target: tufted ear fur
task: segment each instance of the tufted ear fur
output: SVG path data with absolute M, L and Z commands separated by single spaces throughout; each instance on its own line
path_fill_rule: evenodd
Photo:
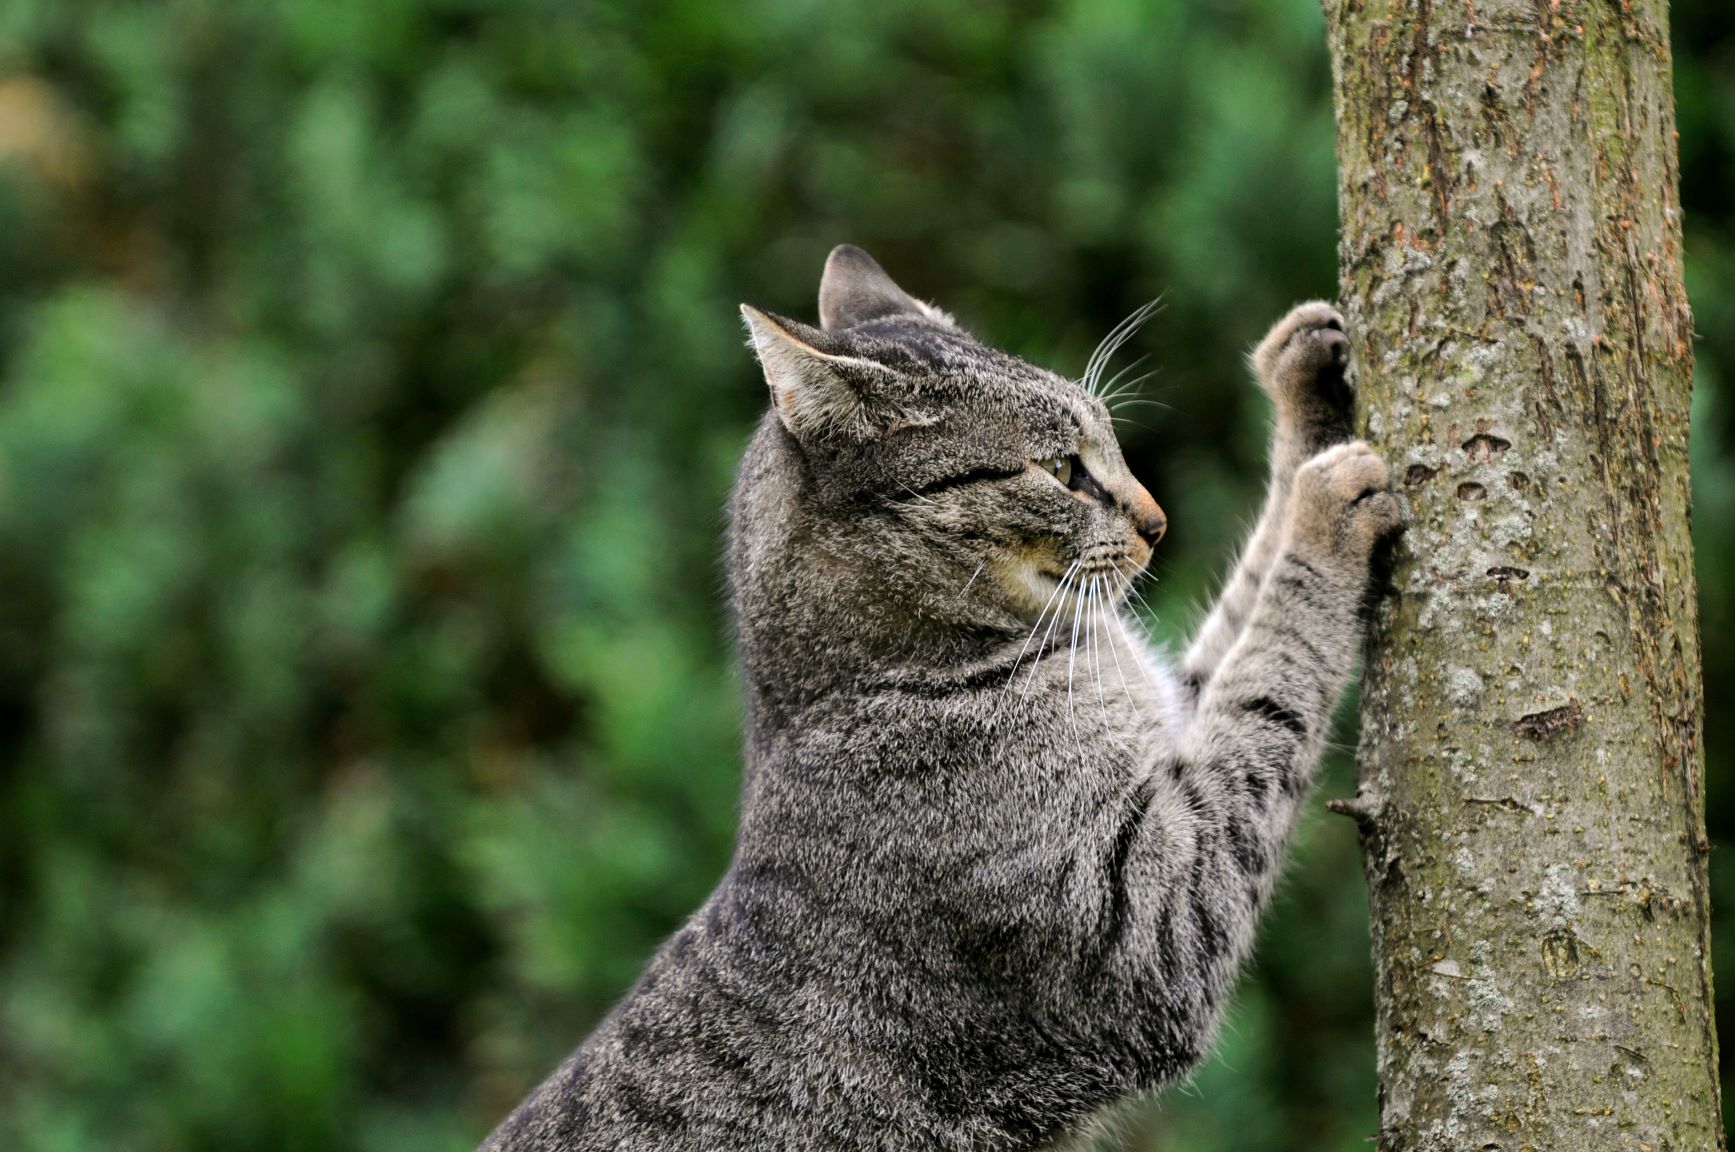
M 885 398 L 884 391 L 897 377 L 892 370 L 873 361 L 846 354 L 836 337 L 787 318 L 768 314 L 744 304 L 740 307 L 769 387 L 774 408 L 787 429 L 800 440 L 831 433 L 866 439 L 897 417 L 897 406 Z
M 843 244 L 833 249 L 826 262 L 819 291 L 819 312 L 822 328 L 828 332 L 836 332 L 868 321 L 901 314 L 910 314 L 947 323 L 952 322 L 946 314 L 913 298 L 901 289 L 869 254 L 859 247 Z

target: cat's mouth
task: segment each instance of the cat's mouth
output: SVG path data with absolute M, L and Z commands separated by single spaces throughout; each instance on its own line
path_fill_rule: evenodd
M 1090 563 L 1075 563 L 1065 568 L 1048 565 L 1038 567 L 1041 575 L 1057 582 L 1069 576 L 1078 577 L 1113 577 L 1126 580 L 1131 571 L 1137 571 L 1129 565 L 1124 566 L 1113 562 L 1094 562 Z

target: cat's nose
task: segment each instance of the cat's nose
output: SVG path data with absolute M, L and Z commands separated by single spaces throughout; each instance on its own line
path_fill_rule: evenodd
M 1127 508 L 1137 532 L 1149 545 L 1154 546 L 1164 535 L 1167 522 L 1162 509 L 1143 486 L 1135 483 L 1132 498 Z
M 1137 524 L 1137 532 L 1148 544 L 1154 547 L 1166 532 L 1166 519 L 1161 509 L 1153 501 L 1147 514 L 1141 516 Z

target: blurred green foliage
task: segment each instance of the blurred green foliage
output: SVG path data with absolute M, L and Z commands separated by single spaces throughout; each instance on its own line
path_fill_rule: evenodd
M 1148 297 L 1168 304 L 1136 345 L 1161 368 L 1128 455 L 1175 519 L 1151 594 L 1159 634 L 1180 634 L 1257 499 L 1264 416 L 1239 354 L 1288 303 L 1334 286 L 1332 133 L 1322 28 L 1312 0 L 1085 0 L 997 5 L 745 3 L 559 4 L 541 0 L 10 0 L 0 13 L 0 1147 L 19 1152 L 467 1148 L 582 1035 L 722 871 L 736 816 L 739 718 L 716 555 L 730 471 L 764 397 L 735 315 L 738 298 L 808 316 L 824 252 L 850 239 L 989 338 L 1075 372 L 1100 334 Z M 1128 1124 L 1134 1146 L 1156 1150 L 1360 1149 L 1375 1123 L 1365 902 L 1349 823 L 1314 816 L 1216 1057 Z M 1721 0 L 1675 4 L 1690 286 L 1701 328 L 1695 459 L 1715 836 L 1735 835 L 1725 764 L 1735 660 L 1735 391 L 1735 38 Z M 1735 864 L 1714 855 L 1719 903 L 1735 905 Z M 1718 916 L 1719 954 L 1735 958 L 1735 917 Z M 1348 789 L 1340 754 L 1324 791 Z

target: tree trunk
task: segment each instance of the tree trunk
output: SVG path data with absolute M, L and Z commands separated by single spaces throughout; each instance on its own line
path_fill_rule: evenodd
M 1666 2 L 1654 0 L 1326 0 L 1339 128 L 1342 293 L 1358 345 L 1361 420 L 1391 465 L 1412 512 L 1389 595 L 1377 608 L 1363 681 L 1358 801 L 1340 806 L 1361 818 L 1376 962 L 1381 1150 L 1691 1150 L 1723 1148 L 1711 987 L 1701 745 L 1701 695 L 1687 462 L 1692 323 L 1681 279 L 1681 236 Z

